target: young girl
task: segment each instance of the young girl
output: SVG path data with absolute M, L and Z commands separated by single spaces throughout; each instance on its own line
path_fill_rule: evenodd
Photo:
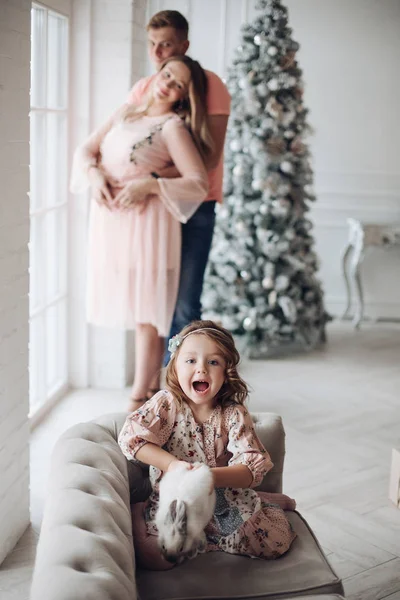
M 189 470 L 194 462 L 206 463 L 211 469 L 217 494 L 217 501 L 214 517 L 206 529 L 207 551 L 221 551 L 258 558 L 270 559 L 278 557 L 288 550 L 296 535 L 279 505 L 267 503 L 267 494 L 249 489 L 259 485 L 273 465 L 268 454 L 256 435 L 251 418 L 244 404 L 248 394 L 247 386 L 238 373 L 239 356 L 230 333 L 211 321 L 197 321 L 184 328 L 181 333 L 170 340 L 169 349 L 172 355 L 166 371 L 167 389 L 159 392 L 141 408 L 128 417 L 119 437 L 119 443 L 123 453 L 130 460 L 135 459 L 150 465 L 150 478 L 153 490 L 147 504 L 143 521 L 143 503 L 133 506 L 133 520 L 135 547 L 138 559 L 144 567 L 154 570 L 172 568 L 173 564 L 166 562 L 157 547 L 157 531 L 154 520 L 158 505 L 158 488 L 162 475 L 182 464 Z

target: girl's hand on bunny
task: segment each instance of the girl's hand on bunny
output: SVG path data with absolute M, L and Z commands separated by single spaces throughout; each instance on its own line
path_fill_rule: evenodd
M 99 205 L 103 205 L 110 209 L 113 202 L 113 200 L 109 189 L 107 180 L 103 172 L 98 168 L 94 166 L 89 168 L 88 175 L 93 197 Z
M 137 179 L 125 185 L 125 186 L 117 195 L 114 200 L 117 205 L 121 208 L 138 208 L 140 213 L 144 210 L 146 201 L 148 196 L 154 193 L 153 184 L 157 180 L 145 179 Z
M 191 470 L 196 467 L 191 463 L 184 461 L 179 460 L 177 459 L 173 459 L 169 464 L 166 472 L 170 472 L 176 470 L 177 468 L 189 470 Z

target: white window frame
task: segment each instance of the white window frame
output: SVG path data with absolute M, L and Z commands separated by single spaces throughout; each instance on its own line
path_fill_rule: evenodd
M 36 418 L 68 390 L 68 193 L 67 186 L 68 164 L 68 124 L 69 110 L 68 77 L 69 20 L 67 15 L 39 2 L 33 2 L 32 10 L 40 11 L 43 17 L 43 27 L 40 38 L 44 42 L 40 53 L 32 51 L 31 69 L 38 74 L 31 91 L 31 204 L 30 275 L 31 279 L 30 302 L 30 416 Z M 62 37 L 57 37 L 61 30 L 48 28 L 50 19 L 61 19 L 63 23 Z M 63 42 L 61 54 L 57 54 L 51 44 Z M 35 44 L 35 31 L 32 27 L 32 44 Z M 41 127 L 43 135 L 39 143 L 38 131 Z M 54 154 L 59 160 L 52 160 Z

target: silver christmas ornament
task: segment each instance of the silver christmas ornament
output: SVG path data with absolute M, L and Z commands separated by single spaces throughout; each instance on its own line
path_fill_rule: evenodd
M 283 161 L 280 165 L 280 169 L 285 173 L 290 174 L 293 172 L 294 168 L 292 163 L 288 161 Z
M 280 275 L 276 278 L 275 283 L 275 287 L 278 292 L 283 291 L 287 289 L 289 285 L 289 279 L 290 278 L 285 275 Z
M 278 303 L 286 319 L 291 323 L 295 323 L 297 318 L 297 310 L 295 304 L 289 296 L 283 296 L 278 298 Z
M 235 227 L 238 232 L 244 232 L 246 229 L 246 225 L 242 220 L 241 222 L 240 220 L 236 222 Z
M 271 307 L 273 307 L 276 305 L 277 299 L 277 292 L 274 290 L 273 290 L 269 293 L 268 298 L 268 302 Z
M 226 219 L 227 218 L 229 214 L 229 210 L 224 206 L 223 206 L 218 210 L 218 214 L 219 218 L 224 219 Z
M 247 331 L 253 331 L 255 330 L 257 326 L 255 318 L 252 316 L 247 316 L 243 321 L 243 328 Z
M 269 56 L 274 57 L 278 53 L 278 49 L 274 46 L 270 46 L 267 51 Z
M 279 83 L 277 79 L 271 79 L 267 84 L 270 90 L 273 91 L 277 91 L 279 88 Z
M 273 289 L 274 285 L 274 282 L 272 278 L 270 277 L 265 277 L 262 281 L 262 287 L 266 290 Z
M 257 94 L 261 97 L 265 97 L 267 96 L 269 92 L 267 84 L 264 82 L 261 83 L 256 86 L 256 90 Z
M 237 152 L 241 150 L 241 144 L 239 140 L 232 140 L 229 145 L 230 149 L 234 152 Z
M 284 133 L 284 137 L 287 139 L 291 139 L 295 137 L 296 133 L 294 131 L 290 130 L 286 130 Z
M 253 180 L 251 185 L 253 190 L 258 191 L 262 190 L 265 184 L 263 180 L 259 179 L 254 179 L 256 180 Z
M 233 174 L 238 177 L 242 176 L 244 173 L 244 169 L 242 164 L 237 164 L 233 169 Z
M 313 186 L 309 184 L 307 184 L 304 186 L 304 190 L 306 194 L 310 196 L 314 196 L 315 194 L 315 192 Z

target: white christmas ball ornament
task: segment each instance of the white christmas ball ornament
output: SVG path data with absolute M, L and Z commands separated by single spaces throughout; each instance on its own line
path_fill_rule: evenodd
M 265 277 L 262 281 L 262 287 L 266 290 L 273 289 L 274 285 L 274 283 L 272 277 Z
M 235 139 L 230 142 L 230 148 L 233 152 L 237 152 L 241 150 L 241 144 L 239 140 L 238 140 Z
M 274 57 L 278 53 L 278 49 L 274 46 L 270 46 L 267 51 L 269 55 L 269 56 Z
M 241 278 L 245 281 L 249 281 L 251 277 L 250 272 L 245 270 L 241 270 L 240 273 Z
M 252 189 L 256 191 L 259 191 L 263 189 L 264 185 L 264 183 L 262 179 L 254 179 L 252 182 Z
M 295 137 L 296 133 L 292 130 L 288 130 L 284 132 L 284 137 L 287 139 L 291 139 Z
M 258 46 L 262 45 L 261 44 L 261 40 L 262 41 L 261 35 L 257 34 L 254 37 L 254 44 Z
M 256 321 L 254 317 L 250 316 L 247 316 L 243 321 L 243 326 L 246 331 L 254 331 L 256 328 Z
M 239 164 L 237 164 L 233 169 L 233 174 L 238 177 L 242 176 L 244 172 L 243 165 Z
M 287 161 L 283 161 L 280 165 L 280 168 L 282 172 L 287 173 L 289 174 L 293 172 L 293 166 L 291 162 Z
M 266 83 L 264 82 L 263 82 L 258 85 L 257 84 L 256 90 L 259 96 L 262 97 L 266 97 L 268 94 L 268 87 Z
M 315 192 L 313 186 L 309 184 L 306 184 L 304 187 L 304 191 L 305 191 L 307 195 L 315 195 Z
M 261 204 L 259 208 L 259 212 L 263 215 L 265 215 L 267 214 L 269 209 L 267 205 L 265 204 Z
M 279 88 L 279 83 L 277 79 L 272 79 L 268 82 L 268 86 L 271 91 L 277 91 Z
M 275 286 L 277 291 L 283 291 L 288 288 L 289 283 L 289 279 L 290 278 L 285 275 L 279 275 L 276 279 Z
M 226 219 L 229 215 L 229 212 L 227 208 L 225 207 L 221 207 L 218 212 L 218 216 L 222 219 Z

